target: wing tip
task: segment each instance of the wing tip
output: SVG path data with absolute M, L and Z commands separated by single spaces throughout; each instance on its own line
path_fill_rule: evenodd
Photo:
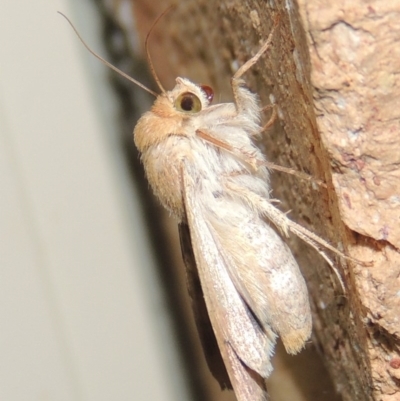
M 286 350 L 290 354 L 296 354 L 301 351 L 305 347 L 306 341 L 310 338 L 311 334 L 311 327 L 305 327 L 305 328 L 294 330 L 287 334 L 281 334 L 281 338 Z

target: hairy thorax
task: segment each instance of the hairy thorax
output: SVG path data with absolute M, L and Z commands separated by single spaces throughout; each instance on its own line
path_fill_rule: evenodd
M 181 168 L 183 159 L 187 159 L 190 140 L 186 138 L 177 136 L 168 136 L 161 145 L 157 144 L 148 148 L 142 155 L 142 160 L 145 167 L 146 175 L 151 185 L 154 192 L 164 206 L 174 215 L 180 220 L 184 214 L 183 199 L 183 188 Z M 165 148 L 169 147 L 168 157 L 165 157 Z
M 231 152 L 222 149 L 198 135 L 198 131 L 211 132 L 217 136 L 216 141 L 230 139 L 238 149 L 246 149 L 249 155 L 263 161 L 263 155 L 254 145 L 243 129 L 243 125 L 251 131 L 256 131 L 258 126 L 250 120 L 235 115 L 235 109 L 229 104 L 222 104 L 209 107 L 196 116 L 190 116 L 174 111 L 168 94 L 159 96 L 151 110 L 142 116 L 135 128 L 134 135 L 135 144 L 140 152 L 147 177 L 155 194 L 166 208 L 181 221 L 186 216 L 183 204 L 184 192 L 184 186 L 182 180 L 183 173 L 182 169 L 193 169 L 190 175 L 197 177 L 196 183 L 199 196 L 208 199 L 208 205 L 214 204 L 214 199 L 224 196 L 230 196 L 229 183 L 233 181 L 240 186 L 244 186 L 264 197 L 268 197 L 268 175 L 265 167 L 256 168 Z M 213 115 L 218 113 L 218 119 Z

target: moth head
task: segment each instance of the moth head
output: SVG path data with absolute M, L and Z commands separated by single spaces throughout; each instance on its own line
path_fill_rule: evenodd
M 204 85 L 198 85 L 193 83 L 187 79 L 178 77 L 176 80 L 176 86 L 168 94 L 168 99 L 171 103 L 176 111 L 187 114 L 195 114 L 200 112 L 209 106 L 213 99 L 214 93 L 211 87 Z

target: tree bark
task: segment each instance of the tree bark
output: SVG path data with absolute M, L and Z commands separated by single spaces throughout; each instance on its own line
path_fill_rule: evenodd
M 334 274 L 318 255 L 296 239 L 291 239 L 291 246 L 307 280 L 313 312 L 314 326 L 313 342 L 326 362 L 337 390 L 346 401 L 371 400 L 392 401 L 400 399 L 400 254 L 400 119 L 400 47 L 398 43 L 400 36 L 400 3 L 395 1 L 372 0 L 367 3 L 361 0 L 329 2 L 320 0 L 278 1 L 273 2 L 229 0 L 224 1 L 186 0 L 167 14 L 155 29 L 150 40 L 150 49 L 157 74 L 166 89 L 173 88 L 175 76 L 183 76 L 214 87 L 217 102 L 231 100 L 230 78 L 236 69 L 252 56 L 266 39 L 277 15 L 280 21 L 269 52 L 246 76 L 246 81 L 252 90 L 258 93 L 263 104 L 276 103 L 278 119 L 273 128 L 264 135 L 262 144 L 270 161 L 302 171 L 327 183 L 327 188 L 319 187 L 289 175 L 273 172 L 273 197 L 280 199 L 282 210 L 291 210 L 290 217 L 354 258 L 374 263 L 370 267 L 344 261 L 334 254 L 330 255 L 342 275 L 346 288 L 343 292 Z M 133 5 L 137 28 L 143 40 L 153 20 L 168 6 L 162 1 L 134 0 Z

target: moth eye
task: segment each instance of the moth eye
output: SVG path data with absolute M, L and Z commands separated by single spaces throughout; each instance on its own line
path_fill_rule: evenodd
M 211 103 L 213 99 L 214 95 L 214 91 L 213 90 L 210 86 L 206 85 L 201 85 L 200 87 L 202 90 L 206 95 L 208 102 Z
M 196 113 L 200 111 L 201 111 L 202 107 L 200 99 L 195 95 L 194 94 L 189 92 L 186 92 L 182 94 L 178 96 L 178 97 L 175 101 L 174 105 L 177 110 L 180 111 L 188 113 Z

